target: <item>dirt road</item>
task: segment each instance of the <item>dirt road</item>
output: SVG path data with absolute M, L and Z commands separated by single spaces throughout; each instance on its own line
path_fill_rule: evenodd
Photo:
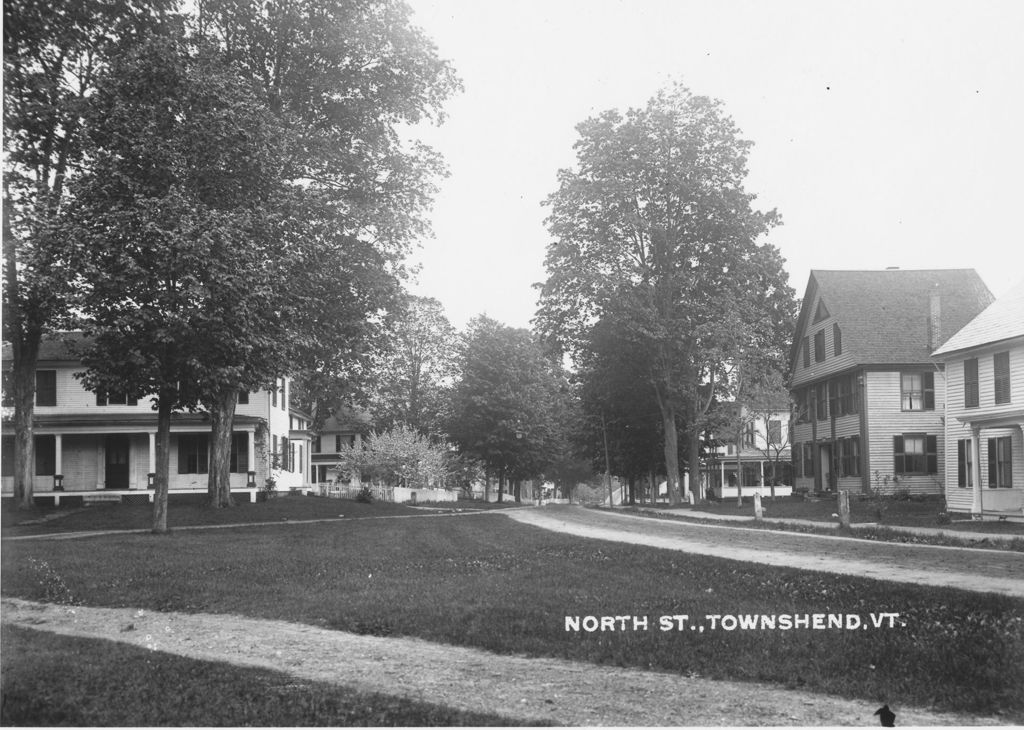
M 511 519 L 546 529 L 587 537 L 659 547 L 770 565 L 791 567 L 892 581 L 951 587 L 980 592 L 992 592 L 1024 598 L 1024 554 L 1009 551 L 878 542 L 855 539 L 658 519 L 570 506 L 550 506 L 539 509 L 511 511 L 505 514 Z

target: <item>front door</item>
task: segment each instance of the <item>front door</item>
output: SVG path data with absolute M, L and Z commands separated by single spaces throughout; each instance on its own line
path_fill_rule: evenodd
M 106 437 L 105 478 L 105 488 L 110 489 L 129 489 L 129 455 L 130 445 L 128 436 L 116 435 L 111 435 Z

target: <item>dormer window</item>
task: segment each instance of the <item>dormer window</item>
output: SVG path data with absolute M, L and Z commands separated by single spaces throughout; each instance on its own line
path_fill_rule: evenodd
M 823 300 L 819 300 L 814 319 L 815 324 L 822 321 L 830 316 L 830 313 Z

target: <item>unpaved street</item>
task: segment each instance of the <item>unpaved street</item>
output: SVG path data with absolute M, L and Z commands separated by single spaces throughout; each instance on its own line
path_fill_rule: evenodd
M 1024 597 L 1024 554 L 1008 551 L 877 542 L 847 538 L 665 520 L 570 506 L 549 506 L 541 509 L 508 511 L 508 518 L 539 527 L 575 535 L 684 551 L 770 565 L 791 567 L 885 580 L 956 588 Z

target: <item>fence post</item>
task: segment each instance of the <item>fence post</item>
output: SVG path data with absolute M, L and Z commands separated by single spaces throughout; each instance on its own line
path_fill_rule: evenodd
M 840 526 L 844 528 L 850 528 L 850 515 L 849 494 L 849 490 L 840 490 L 838 493 L 838 505 Z
M 763 517 L 763 511 L 760 492 L 755 490 L 754 495 L 754 512 L 756 520 L 761 520 Z

